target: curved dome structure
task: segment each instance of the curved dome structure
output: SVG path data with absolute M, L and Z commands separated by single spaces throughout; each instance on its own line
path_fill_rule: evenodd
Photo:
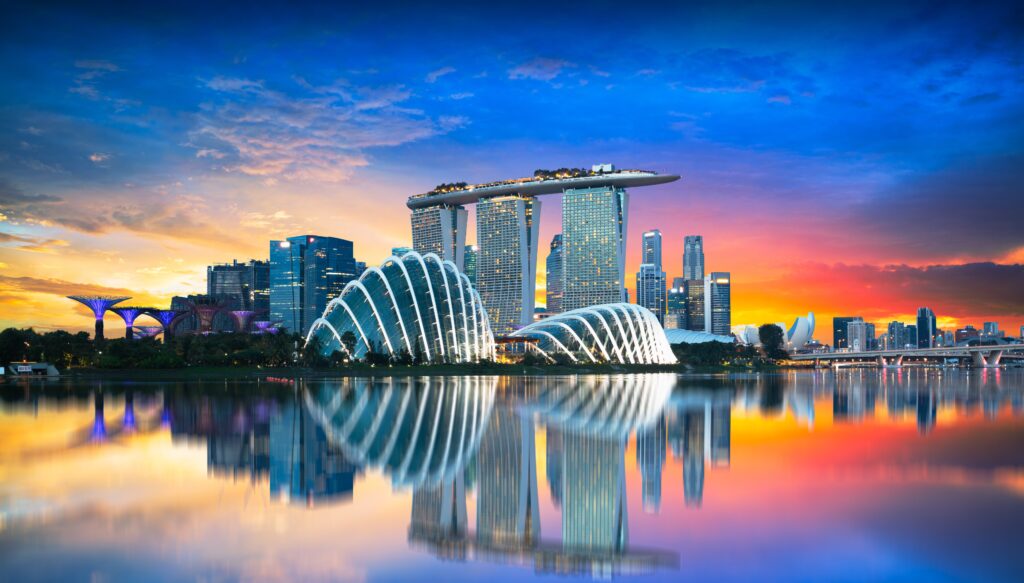
M 427 361 L 470 362 L 494 358 L 494 342 L 487 316 L 478 293 L 471 285 L 467 276 L 459 272 L 454 263 L 441 260 L 436 254 L 409 252 L 401 257 L 391 256 L 379 267 L 368 268 L 358 279 L 348 283 L 339 296 L 329 303 L 323 315 L 312 324 L 306 340 L 318 339 L 324 356 L 340 351 L 355 359 L 363 358 L 370 350 L 396 356 L 406 351 L 410 355 L 422 355 Z M 348 332 L 355 338 L 351 348 L 342 340 Z
M 706 332 L 681 329 L 666 329 L 664 332 L 670 344 L 697 344 L 709 342 L 719 342 L 729 344 L 735 343 L 736 339 L 731 336 L 726 336 L 713 334 Z
M 571 380 L 563 378 L 545 378 L 538 390 L 537 396 L 524 408 L 538 413 L 540 418 L 545 424 L 574 433 L 604 437 L 628 437 L 631 433 L 649 427 L 659 420 L 670 398 L 677 379 L 674 373 L 641 374 L 598 376 L 584 376 Z
M 511 336 L 535 339 L 537 349 L 550 358 L 555 354 L 566 354 L 573 362 L 590 363 L 604 362 L 622 364 L 673 364 L 677 362 L 661 325 L 650 311 L 638 305 L 625 303 L 612 303 L 577 309 L 555 315 L 526 326 L 514 332 Z
M 490 418 L 499 377 L 463 377 L 429 377 L 405 379 L 345 379 L 340 387 L 334 382 L 324 382 L 319 388 L 303 391 L 304 403 L 311 416 L 324 431 L 329 441 L 340 448 L 348 459 L 358 464 L 378 468 L 390 476 L 396 485 L 418 487 L 436 486 L 455 477 L 475 455 Z

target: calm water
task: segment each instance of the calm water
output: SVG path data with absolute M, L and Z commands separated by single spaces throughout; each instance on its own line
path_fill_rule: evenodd
M 0 387 L 0 581 L 507 581 L 547 575 L 651 581 L 820 581 L 824 580 L 1009 581 L 1024 579 L 1024 370 L 961 371 L 909 369 L 901 371 L 858 370 L 735 378 L 683 378 L 669 374 L 569 377 L 480 377 L 314 381 L 290 390 L 237 382 L 39 384 Z

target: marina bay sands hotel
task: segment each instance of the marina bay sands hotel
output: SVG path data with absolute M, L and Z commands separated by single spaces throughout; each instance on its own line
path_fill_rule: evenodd
M 628 188 L 668 183 L 680 179 L 675 175 L 661 175 L 651 171 L 615 169 L 613 165 L 597 165 L 589 169 L 563 169 L 552 172 L 538 170 L 533 177 L 473 185 L 462 183 L 440 185 L 430 192 L 409 197 L 407 205 L 411 210 L 413 248 L 422 254 L 431 252 L 456 264 L 461 272 L 465 267 L 465 247 L 468 216 L 466 205 L 476 204 L 477 237 L 476 284 L 495 335 L 505 335 L 533 321 L 541 202 L 539 195 L 562 194 L 562 307 L 564 311 L 595 305 L 625 301 L 625 256 L 628 209 Z

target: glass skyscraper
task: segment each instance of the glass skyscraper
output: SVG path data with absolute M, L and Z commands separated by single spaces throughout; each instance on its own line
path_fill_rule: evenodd
M 920 348 L 932 348 L 936 329 L 936 318 L 934 313 L 929 307 L 920 307 L 917 312 L 917 346 Z
M 305 335 L 311 325 L 324 311 L 329 301 L 340 294 L 346 284 L 357 276 L 352 241 L 337 238 L 305 235 L 270 242 L 270 319 L 289 331 Z
M 705 276 L 704 260 L 703 239 L 701 235 L 691 235 L 684 238 L 683 273 L 683 278 L 687 280 L 703 280 Z
M 234 260 L 232 263 L 207 266 L 207 295 L 213 299 L 224 303 L 229 310 L 249 310 L 266 312 L 269 308 L 269 262 L 251 260 L 245 264 Z
M 686 320 L 687 324 L 686 329 L 693 331 L 705 331 L 705 308 L 706 304 L 705 295 L 705 283 L 703 279 L 697 279 L 693 280 L 684 280 L 684 285 L 686 300 Z
M 641 263 L 646 263 L 654 265 L 660 270 L 663 270 L 662 255 L 662 236 L 660 230 L 655 229 L 643 233 L 642 238 L 642 250 Z
M 477 264 L 478 250 L 476 245 L 466 245 L 464 251 L 464 267 L 463 272 L 467 275 L 471 282 L 475 288 L 476 282 Z
M 625 301 L 625 237 L 627 222 L 628 195 L 624 188 L 608 186 L 594 188 L 568 189 L 564 191 L 562 225 L 563 251 L 563 265 L 565 284 L 562 307 L 564 311 L 595 305 Z
M 859 315 L 855 317 L 833 317 L 833 350 L 848 348 L 850 347 L 848 336 L 848 323 L 863 320 Z
M 646 308 L 652 312 L 660 323 L 664 326 L 666 310 L 666 277 L 665 272 L 660 270 L 656 265 L 648 263 L 641 264 L 636 276 L 636 303 Z
M 546 313 L 551 314 L 562 312 L 562 302 L 564 295 L 564 277 L 562 243 L 562 234 L 555 234 L 551 242 L 549 254 L 546 260 Z
M 478 248 L 476 286 L 489 317 L 492 331 L 495 335 L 505 335 L 532 322 L 535 304 L 534 295 L 535 289 L 540 202 L 534 198 L 517 196 L 504 196 L 480 200 L 476 207 Z
M 685 281 L 683 278 L 674 278 L 673 282 L 666 295 L 666 311 L 665 328 L 688 329 L 687 310 L 687 299 Z
M 704 305 L 705 319 L 705 331 L 719 335 L 728 336 L 731 331 L 731 278 L 729 272 L 713 272 L 705 280 Z
M 464 271 L 464 255 L 468 214 L 463 206 L 440 205 L 414 209 L 411 216 L 413 249 L 421 254 L 434 253 L 444 260 L 453 261 L 460 271 Z

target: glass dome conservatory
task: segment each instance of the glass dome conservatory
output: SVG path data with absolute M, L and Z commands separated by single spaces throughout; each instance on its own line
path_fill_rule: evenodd
M 315 338 L 325 356 L 339 351 L 354 359 L 361 359 L 370 351 L 396 356 L 404 353 L 434 362 L 471 362 L 494 358 L 494 340 L 479 294 L 471 285 L 467 276 L 459 272 L 454 263 L 442 260 L 435 254 L 410 252 L 400 257 L 391 256 L 378 267 L 368 268 L 358 279 L 348 283 L 340 295 L 329 303 L 323 315 L 313 323 L 306 339 L 307 344 Z
M 612 303 L 571 310 L 533 323 L 514 332 L 511 336 L 534 339 L 537 343 L 532 345 L 548 358 L 553 358 L 557 354 L 566 354 L 572 362 L 589 363 L 601 362 L 623 364 L 673 364 L 677 362 L 661 325 L 650 311 L 638 305 L 626 303 Z

